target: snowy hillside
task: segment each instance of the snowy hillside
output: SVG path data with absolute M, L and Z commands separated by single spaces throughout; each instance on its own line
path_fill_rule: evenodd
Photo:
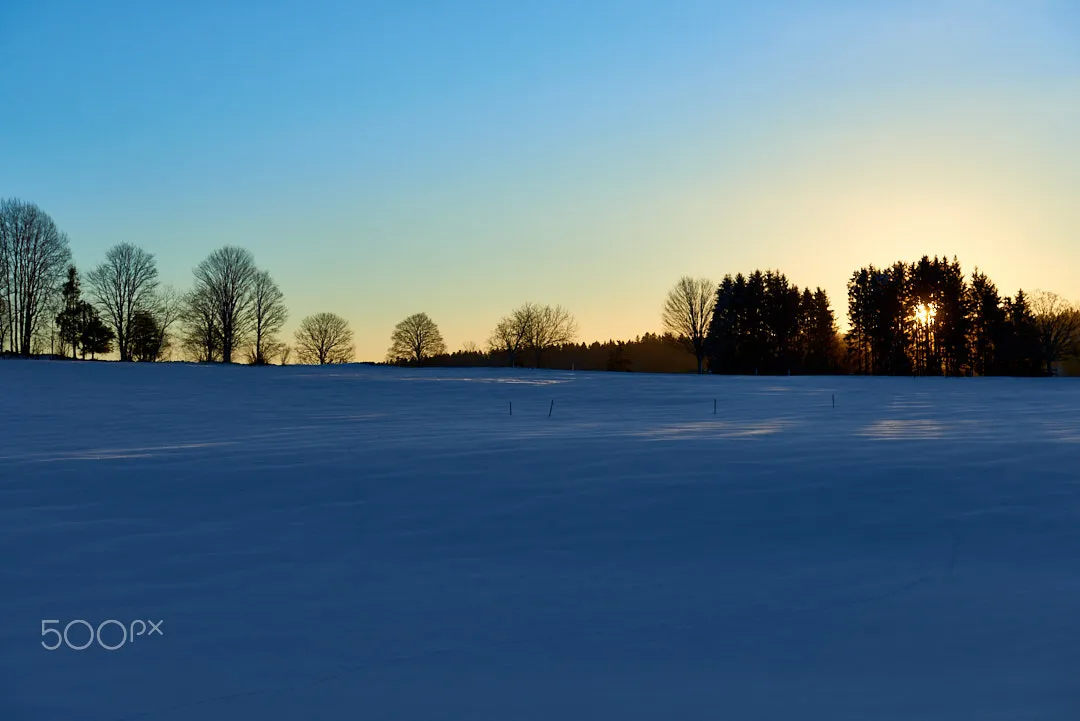
M 749 719 L 754 721 L 1080 719 L 1080 382 L 1012 379 L 727 378 L 495 370 L 425 371 L 348 367 L 278 368 L 0 361 L 0 719 L 3 721 Z M 72 621 L 160 624 L 111 652 Z M 118 624 L 106 624 L 100 641 L 114 647 L 123 641 Z

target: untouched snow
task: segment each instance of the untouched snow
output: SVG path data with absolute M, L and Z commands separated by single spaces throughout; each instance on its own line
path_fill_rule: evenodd
M 1080 719 L 1080 384 L 1066 380 L 693 377 L 485 370 L 421 371 L 356 367 L 266 369 L 0 361 L 0 719 L 7 721 L 463 719 L 978 720 Z M 41 620 L 160 620 L 163 635 L 143 636 L 115 651 L 42 649 Z M 75 627 L 72 642 L 85 643 L 87 631 Z

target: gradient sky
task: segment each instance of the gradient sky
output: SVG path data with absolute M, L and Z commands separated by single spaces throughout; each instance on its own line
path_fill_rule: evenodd
M 800 285 L 824 286 L 843 324 L 846 278 L 859 266 L 935 254 L 958 255 L 966 270 L 983 268 L 1006 294 L 1039 287 L 1080 299 L 1080 2 L 698 2 L 586 1 L 146 2 L 6 0 L 0 6 L 0 196 L 34 200 L 70 235 L 76 264 L 88 269 L 116 242 L 131 241 L 156 253 L 164 280 L 186 289 L 194 265 L 221 244 L 245 245 L 279 282 L 291 310 L 289 334 L 303 315 L 329 309 L 350 319 L 361 359 L 382 360 L 395 322 L 423 310 L 438 322 L 451 349 L 484 340 L 499 316 L 526 300 L 563 304 L 576 314 L 584 340 L 627 338 L 659 328 L 664 291 L 683 273 L 709 277 L 775 266 Z

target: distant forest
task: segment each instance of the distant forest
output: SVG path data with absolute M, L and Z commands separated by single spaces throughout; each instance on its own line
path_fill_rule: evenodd
M 414 313 L 394 326 L 385 362 L 392 365 L 445 367 L 508 366 L 585 370 L 738 374 L 989 375 L 1040 376 L 1062 374 L 1080 351 L 1080 307 L 1053 293 L 1038 291 L 1003 296 L 987 275 L 977 270 L 965 277 L 957 258 L 923 256 L 918 261 L 855 270 L 847 280 L 847 333 L 840 334 L 830 300 L 823 289 L 799 288 L 777 269 L 727 275 L 717 284 L 704 278 L 682 277 L 658 306 L 664 332 L 588 344 L 578 341 L 575 317 L 563 306 L 525 303 L 497 321 L 484 346 L 467 342 L 460 350 L 449 351 L 434 320 L 425 313 Z M 103 356 L 142 362 L 173 360 L 261 365 L 346 363 L 354 359 L 353 335 L 346 319 L 328 311 L 302 318 L 290 342 L 280 337 L 288 316 L 284 295 L 268 271 L 257 266 L 251 252 L 231 245 L 216 250 L 194 268 L 191 287 L 183 292 L 160 284 L 154 255 L 126 242 L 109 249 L 100 263 L 84 273 L 72 264 L 68 238 L 40 207 L 15 199 L 0 199 L 0 354 L 7 356 L 93 359 Z
M 839 334 L 828 296 L 822 289 L 800 289 L 777 270 L 725 276 L 718 285 L 703 279 L 682 278 L 669 293 L 663 309 L 664 335 L 646 334 L 630 341 L 584 344 L 564 343 L 546 352 L 545 365 L 550 368 L 655 372 L 705 372 L 728 374 L 838 374 L 950 376 L 993 375 L 1037 376 L 1055 374 L 1080 351 L 1080 309 L 1053 293 L 1017 291 L 1014 297 L 1002 296 L 986 274 L 976 271 L 965 279 L 958 260 L 926 256 L 913 263 L 898 262 L 886 268 L 866 267 L 853 272 L 848 283 L 848 333 Z M 427 358 L 427 364 L 449 366 L 518 364 L 496 346 L 487 352 L 474 349 Z

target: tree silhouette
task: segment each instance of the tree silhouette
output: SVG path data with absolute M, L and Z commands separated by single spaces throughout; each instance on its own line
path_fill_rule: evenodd
M 1047 375 L 1054 375 L 1054 365 L 1075 353 L 1080 331 L 1080 309 L 1055 293 L 1043 291 L 1037 291 L 1030 301 L 1042 364 L 1042 371 Z
M 262 270 L 255 273 L 252 285 L 252 309 L 253 343 L 252 364 L 263 365 L 269 362 L 268 357 L 277 347 L 276 335 L 280 332 L 288 317 L 288 312 L 284 302 L 284 296 L 267 270 Z
M 544 353 L 548 350 L 572 342 L 577 332 L 576 322 L 571 314 L 560 305 L 552 306 L 528 302 L 516 309 L 509 315 L 500 319 L 488 342 L 490 351 L 500 355 L 505 353 L 511 366 L 515 365 L 518 354 L 527 348 L 533 352 L 536 367 L 541 367 Z
M 172 345 L 171 328 L 182 319 L 184 311 L 184 296 L 171 286 L 160 286 L 155 293 L 147 311 L 152 317 L 158 333 L 156 351 L 151 359 L 149 354 L 144 354 L 144 360 L 159 360 L 167 356 Z
M 252 292 L 258 272 L 252 254 L 245 249 L 233 246 L 226 246 L 213 252 L 195 268 L 193 293 L 199 298 L 198 304 L 209 308 L 213 312 L 216 330 L 220 337 L 221 362 L 232 363 L 234 350 L 244 341 L 254 322 L 253 313 L 254 301 Z
M 834 317 L 827 294 L 821 289 L 800 291 L 798 286 L 791 284 L 783 273 L 771 271 L 755 271 L 749 275 L 725 276 L 718 287 L 706 345 L 712 371 L 722 373 L 765 374 L 834 372 L 839 366 L 839 344 Z
M 180 312 L 180 319 L 183 329 L 182 345 L 187 355 L 198 362 L 214 362 L 220 360 L 221 346 L 221 336 L 216 305 L 212 296 L 204 289 L 190 291 L 183 296 Z
M 32 343 L 42 318 L 52 304 L 71 257 L 67 235 L 58 230 L 52 219 L 36 205 L 13 199 L 0 199 L 0 289 L 4 295 L 4 320 L 7 325 L 4 335 L 12 351 L 27 357 L 31 355 Z
M 110 352 L 115 335 L 111 329 L 104 323 L 95 307 L 81 298 L 79 279 L 77 269 L 73 265 L 68 268 L 67 279 L 61 288 L 61 309 L 56 318 L 56 324 L 59 331 L 60 353 L 64 354 L 65 347 L 71 347 L 71 357 L 76 359 L 81 349 L 81 357 L 85 359 L 87 352 L 93 356 Z
M 81 306 L 83 314 L 80 324 L 80 334 L 79 343 L 83 359 L 88 352 L 93 360 L 98 354 L 106 354 L 112 351 L 112 342 L 115 338 L 114 331 L 103 321 L 95 307 L 89 303 L 82 301 Z
M 324 365 L 334 363 L 346 363 L 352 361 L 354 353 L 352 333 L 345 319 L 332 313 L 322 312 L 304 318 L 294 334 L 295 344 L 295 354 L 300 363 Z
M 392 362 L 405 361 L 421 365 L 427 357 L 446 353 L 446 346 L 435 322 L 425 313 L 416 313 L 399 322 L 392 333 L 392 344 L 388 352 L 388 360 Z
M 681 373 L 696 372 L 696 362 L 671 334 L 646 333 L 632 340 L 562 344 L 549 349 L 544 356 L 544 365 L 548 368 L 568 370 L 590 370 L 599 371 L 610 370 L 655 373 Z M 486 353 L 466 346 L 461 350 L 432 357 L 426 361 L 425 365 L 451 367 L 493 367 L 507 365 L 506 351 L 497 349 Z
M 706 355 L 706 341 L 716 300 L 716 286 L 709 279 L 684 276 L 669 291 L 665 300 L 662 315 L 664 329 L 677 337 L 686 350 L 695 356 L 699 375 L 703 372 Z
M 831 308 L 827 293 L 821 287 L 812 292 L 808 289 L 804 290 L 799 302 L 798 339 L 798 359 L 794 365 L 803 372 L 816 374 L 837 372 L 841 350 L 834 314 Z
M 528 341 L 532 320 L 535 314 L 534 305 L 530 303 L 526 304 L 499 320 L 488 341 L 489 350 L 494 353 L 506 353 L 508 360 L 508 364 L 512 367 L 516 364 L 517 356 L 526 345 Z
M 65 355 L 65 347 L 70 347 L 72 359 L 77 358 L 78 344 L 81 336 L 83 315 L 80 283 L 77 268 L 73 265 L 69 265 L 67 273 L 67 278 L 61 288 L 62 308 L 56 319 L 60 344 L 60 354 Z
M 1036 319 L 1026 294 L 1021 288 L 1014 298 L 1006 298 L 1002 305 L 1006 318 L 1003 336 L 1003 372 L 1010 375 L 1027 376 L 1040 375 L 1043 369 L 1042 352 Z
M 572 342 L 577 332 L 576 322 L 571 314 L 560 305 L 528 305 L 529 311 L 522 311 L 526 318 L 525 325 L 527 329 L 526 340 L 528 347 L 533 351 L 536 368 L 541 367 L 544 352 L 552 348 Z
M 984 376 L 1003 372 L 1005 347 L 1006 315 L 997 287 L 985 274 L 976 269 L 972 274 L 968 287 L 968 296 L 967 305 L 969 310 L 968 327 L 969 354 L 974 374 Z
M 911 350 L 919 356 L 914 368 L 922 375 L 960 375 L 966 372 L 968 365 L 968 336 L 967 327 L 969 316 L 967 305 L 969 294 L 958 261 L 936 256 L 932 259 L 924 255 L 919 261 L 911 265 L 908 271 L 906 298 L 913 312 L 922 309 L 923 316 L 913 316 L 914 328 L 919 334 L 918 342 Z
M 163 348 L 163 332 L 154 313 L 148 310 L 138 310 L 135 314 L 129 327 L 129 350 L 133 361 L 152 362 L 158 360 Z
M 130 327 L 137 312 L 147 310 L 157 286 L 158 273 L 154 255 L 130 243 L 122 243 L 109 248 L 103 262 L 88 273 L 87 279 L 91 297 L 114 332 L 121 361 L 132 360 L 129 340 Z
M 853 273 L 848 284 L 848 309 L 851 328 L 847 335 L 850 366 L 855 372 L 881 374 L 917 373 L 927 375 L 1003 374 L 1030 375 L 1050 372 L 1054 363 L 1069 354 L 1068 309 L 1073 307 L 1055 296 L 1039 296 L 1044 309 L 1041 330 L 1031 302 L 1021 289 L 1014 299 L 1002 298 L 989 276 L 977 270 L 966 281 L 957 259 L 924 256 L 912 264 L 896 263 L 885 270 L 869 266 Z M 1066 329 L 1053 330 L 1064 321 Z
M 4 353 L 7 346 L 7 341 L 10 324 L 10 316 L 8 304 L 5 291 L 3 285 L 3 279 L 6 274 L 3 268 L 0 266 L 0 356 Z

